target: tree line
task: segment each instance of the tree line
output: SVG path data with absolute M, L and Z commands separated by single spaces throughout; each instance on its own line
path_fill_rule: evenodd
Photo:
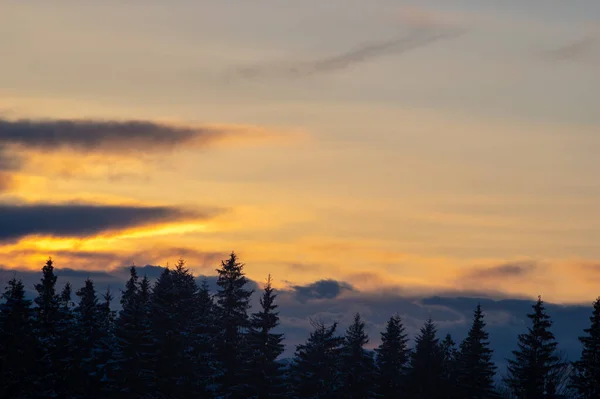
M 200 285 L 181 259 L 174 268 L 166 268 L 153 284 L 133 267 L 121 297 L 121 310 L 117 313 L 111 309 L 112 293 L 108 291 L 100 295 L 89 278 L 74 294 L 68 281 L 60 293 L 56 288 L 57 279 L 51 258 L 43 267 L 41 280 L 34 288 L 38 294 L 33 301 L 26 297 L 24 284 L 15 277 L 7 283 L 0 305 L 0 397 L 5 398 L 133 398 L 156 399 L 203 398 L 394 399 L 468 399 L 513 398 L 523 399 L 600 398 L 600 299 L 594 303 L 590 324 L 580 339 L 583 347 L 580 360 L 570 363 L 560 355 L 555 338 L 551 331 L 552 323 L 541 298 L 532 306 L 527 331 L 520 335 L 505 375 L 498 379 L 482 307 L 476 307 L 467 337 L 458 346 L 450 335 L 440 338 L 434 320 L 427 320 L 418 333 L 411 348 L 401 316 L 392 315 L 381 333 L 381 344 L 373 351 L 366 349 L 369 340 L 362 317 L 357 313 L 345 332 L 340 331 L 336 322 L 328 325 L 313 319 L 313 329 L 305 343 L 296 346 L 293 359 L 287 363 L 280 359 L 284 349 L 284 336 L 276 331 L 279 324 L 277 297 L 269 277 L 260 297 L 260 308 L 250 314 L 250 298 L 253 293 L 236 254 L 232 253 L 218 268 L 217 291 L 212 294 L 205 280 Z

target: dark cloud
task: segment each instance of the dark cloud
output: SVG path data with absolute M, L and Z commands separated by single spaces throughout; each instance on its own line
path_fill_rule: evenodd
M 112 153 L 127 153 L 144 151 L 165 150 L 191 143 L 202 145 L 207 145 L 230 133 L 221 129 L 180 127 L 146 121 L 79 120 L 12 120 L 0 119 L 0 147 L 14 146 L 27 149 L 52 150 L 66 148 L 84 152 L 95 152 L 108 151 Z
M 536 262 L 530 261 L 524 261 L 522 262 L 509 263 L 489 268 L 483 268 L 471 272 L 465 277 L 472 279 L 491 279 L 496 278 L 519 277 L 527 274 L 533 271 L 538 266 Z
M 354 289 L 349 283 L 341 282 L 331 279 L 326 280 L 320 280 L 308 285 L 301 286 L 297 285 L 292 287 L 298 299 L 304 301 L 314 299 L 332 299 L 337 297 L 343 293 L 346 292 L 354 291 Z
M 255 78 L 264 76 L 302 77 L 318 74 L 329 73 L 345 69 L 359 63 L 363 63 L 386 55 L 401 54 L 433 43 L 442 40 L 456 37 L 464 33 L 464 29 L 445 26 L 422 26 L 408 30 L 407 34 L 393 39 L 368 43 L 339 53 L 328 57 L 306 62 L 291 62 L 279 64 L 271 64 L 259 66 L 242 68 L 237 72 L 245 78 Z
M 29 235 L 47 235 L 61 237 L 83 237 L 116 230 L 179 220 L 197 218 L 208 218 L 214 215 L 216 211 L 196 212 L 173 207 L 114 206 L 110 205 L 70 204 L 30 204 L 26 205 L 0 204 L 0 241 L 16 240 Z

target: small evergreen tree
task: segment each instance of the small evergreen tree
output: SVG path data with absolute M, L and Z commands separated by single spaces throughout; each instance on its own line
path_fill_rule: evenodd
M 408 376 L 410 396 L 415 399 L 435 399 L 443 397 L 442 387 L 443 385 L 444 359 L 442 349 L 437 334 L 437 329 L 433 321 L 429 318 L 421 329 L 419 334 L 415 340 L 415 350 L 411 353 L 410 366 Z
M 527 333 L 518 335 L 518 350 L 513 351 L 514 359 L 509 359 L 508 374 L 505 380 L 514 395 L 519 398 L 536 399 L 550 398 L 550 393 L 554 391 L 557 383 L 553 377 L 556 369 L 561 367 L 560 359 L 556 351 L 557 343 L 553 334 L 550 330 L 552 323 L 550 318 L 546 313 L 543 300 L 539 296 L 537 301 L 533 306 L 533 312 L 527 315 L 532 324 Z
M 463 399 L 458 393 L 456 380 L 457 376 L 457 367 L 458 351 L 456 348 L 456 344 L 451 335 L 452 334 L 447 334 L 441 343 L 442 361 L 442 376 L 441 387 L 442 391 L 441 397 L 448 399 Z
M 96 374 L 96 367 L 95 348 L 103 333 L 97 295 L 95 289 L 93 282 L 88 278 L 81 289 L 75 293 L 79 298 L 79 302 L 77 306 L 74 310 L 75 316 L 75 344 L 76 350 L 75 355 L 74 374 L 76 378 L 73 382 L 73 386 L 75 391 L 78 395 L 90 398 L 98 394 L 98 384 Z
M 56 396 L 61 398 L 74 396 L 77 374 L 79 372 L 76 362 L 78 349 L 77 347 L 75 321 L 73 312 L 74 304 L 71 299 L 72 291 L 70 283 L 68 281 L 59 295 L 59 315 L 57 325 L 57 347 L 56 361 L 54 365 L 54 369 L 57 377 L 54 383 L 54 388 L 56 392 Z
M 209 289 L 206 279 L 204 279 L 201 284 L 198 291 L 196 305 L 196 320 L 193 332 L 195 345 L 195 349 L 192 355 L 196 360 L 196 377 L 197 387 L 200 397 L 212 397 L 216 394 L 217 387 L 216 383 L 219 376 L 219 368 L 216 361 L 215 344 L 216 338 L 218 331 L 215 319 L 216 315 L 214 302 Z
M 340 375 L 338 370 L 344 338 L 336 335 L 337 323 L 333 323 L 329 328 L 320 322 L 313 321 L 314 330 L 310 335 L 306 343 L 297 346 L 293 362 L 291 366 L 291 375 L 294 393 L 294 398 L 302 399 L 307 398 L 318 398 L 327 399 L 340 398 Z
M 249 397 L 260 399 L 282 397 L 285 392 L 282 392 L 283 378 L 281 366 L 276 360 L 284 351 L 283 335 L 272 332 L 279 324 L 277 307 L 274 303 L 276 296 L 269 276 L 260 301 L 261 310 L 252 315 L 248 335 L 248 342 L 250 358 L 247 365 L 248 373 Z
M 387 322 L 385 331 L 381 333 L 381 343 L 376 350 L 376 358 L 378 371 L 377 378 L 377 387 L 378 397 L 385 399 L 393 399 L 402 398 L 406 390 L 406 383 L 405 379 L 410 352 L 407 345 L 408 340 L 400 315 L 394 315 Z
M 342 384 L 341 393 L 343 398 L 367 399 L 375 397 L 374 387 L 375 367 L 373 357 L 364 347 L 369 341 L 367 334 L 365 332 L 365 323 L 357 312 L 353 322 L 347 330 L 342 348 L 340 360 L 341 360 Z
M 583 346 L 580 360 L 574 363 L 574 372 L 572 376 L 571 386 L 579 399 L 591 399 L 600 397 L 600 297 L 593 303 L 593 311 L 590 317 L 590 326 L 584 330 L 586 335 L 578 338 Z
M 496 372 L 496 367 L 492 360 L 493 350 L 490 348 L 489 335 L 485 330 L 484 315 L 479 304 L 474 313 L 473 322 L 471 327 L 465 340 L 461 343 L 458 358 L 458 369 L 457 382 L 459 389 L 460 397 L 466 399 L 490 399 L 498 397 L 495 391 L 494 384 L 494 380 Z
M 243 398 L 245 388 L 239 378 L 244 372 L 243 352 L 247 349 L 245 336 L 250 324 L 247 312 L 250 306 L 249 301 L 253 291 L 245 288 L 248 281 L 243 272 L 244 265 L 238 261 L 236 254 L 232 252 L 228 260 L 221 262 L 221 268 L 217 269 L 218 275 L 217 286 L 218 284 L 216 307 L 220 330 L 216 343 L 218 360 L 222 369 L 221 380 L 221 392 L 225 397 Z
M 98 341 L 94 342 L 93 355 L 94 370 L 93 375 L 96 386 L 96 396 L 102 398 L 113 395 L 118 391 L 114 375 L 114 370 L 116 366 L 114 355 L 116 348 L 115 336 L 114 334 L 115 312 L 111 310 L 111 303 L 113 298 L 109 287 L 103 297 L 103 301 L 99 304 L 98 315 L 99 319 L 100 335 Z
M 0 305 L 0 393 L 7 398 L 28 398 L 35 392 L 36 380 L 36 349 L 37 343 L 33 331 L 33 312 L 31 301 L 25 298 L 25 292 L 23 282 L 14 278 L 9 281 L 2 298 L 5 302 Z

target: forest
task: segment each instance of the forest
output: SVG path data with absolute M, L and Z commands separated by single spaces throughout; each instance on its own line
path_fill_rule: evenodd
M 59 293 L 52 258 L 45 265 L 33 299 L 28 298 L 24 284 L 15 277 L 8 281 L 0 302 L 0 398 L 124 398 L 164 399 L 195 398 L 249 398 L 464 399 L 511 398 L 525 399 L 600 398 L 600 298 L 590 307 L 590 326 L 581 332 L 581 357 L 574 362 L 562 356 L 552 330 L 552 321 L 540 296 L 532 306 L 526 331 L 519 336 L 506 371 L 500 372 L 492 361 L 493 349 L 486 329 L 485 309 L 478 305 L 473 311 L 472 324 L 465 339 L 457 344 L 449 334 L 440 338 L 434 320 L 427 320 L 410 344 L 401 315 L 391 315 L 380 338 L 381 344 L 371 351 L 361 314 L 354 315 L 353 323 L 343 332 L 336 322 L 328 324 L 312 319 L 313 330 L 304 343 L 297 345 L 292 359 L 282 359 L 285 336 L 279 332 L 277 296 L 269 278 L 260 295 L 259 307 L 251 310 L 250 299 L 253 294 L 237 254 L 232 254 L 218 266 L 217 292 L 211 292 L 206 282 L 199 284 L 182 259 L 172 268 L 165 268 L 155 282 L 139 274 L 133 265 L 116 312 L 111 291 L 98 293 L 89 277 L 77 290 L 67 282 Z

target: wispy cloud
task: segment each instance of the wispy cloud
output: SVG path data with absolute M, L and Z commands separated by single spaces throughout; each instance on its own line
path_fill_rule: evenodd
M 508 278 L 525 276 L 537 268 L 538 264 L 532 261 L 525 261 L 521 262 L 516 262 L 508 263 L 488 268 L 480 268 L 470 272 L 465 277 L 468 279 L 483 280 Z
M 385 40 L 369 41 L 350 49 L 346 49 L 326 57 L 307 61 L 274 62 L 250 67 L 238 68 L 238 74 L 246 78 L 273 77 L 280 77 L 295 78 L 340 71 L 355 65 L 373 60 L 386 55 L 397 55 L 429 45 L 439 41 L 453 38 L 462 34 L 466 31 L 465 27 L 457 25 L 427 10 L 413 7 L 403 9 L 401 16 L 400 24 L 405 30 L 401 35 Z

